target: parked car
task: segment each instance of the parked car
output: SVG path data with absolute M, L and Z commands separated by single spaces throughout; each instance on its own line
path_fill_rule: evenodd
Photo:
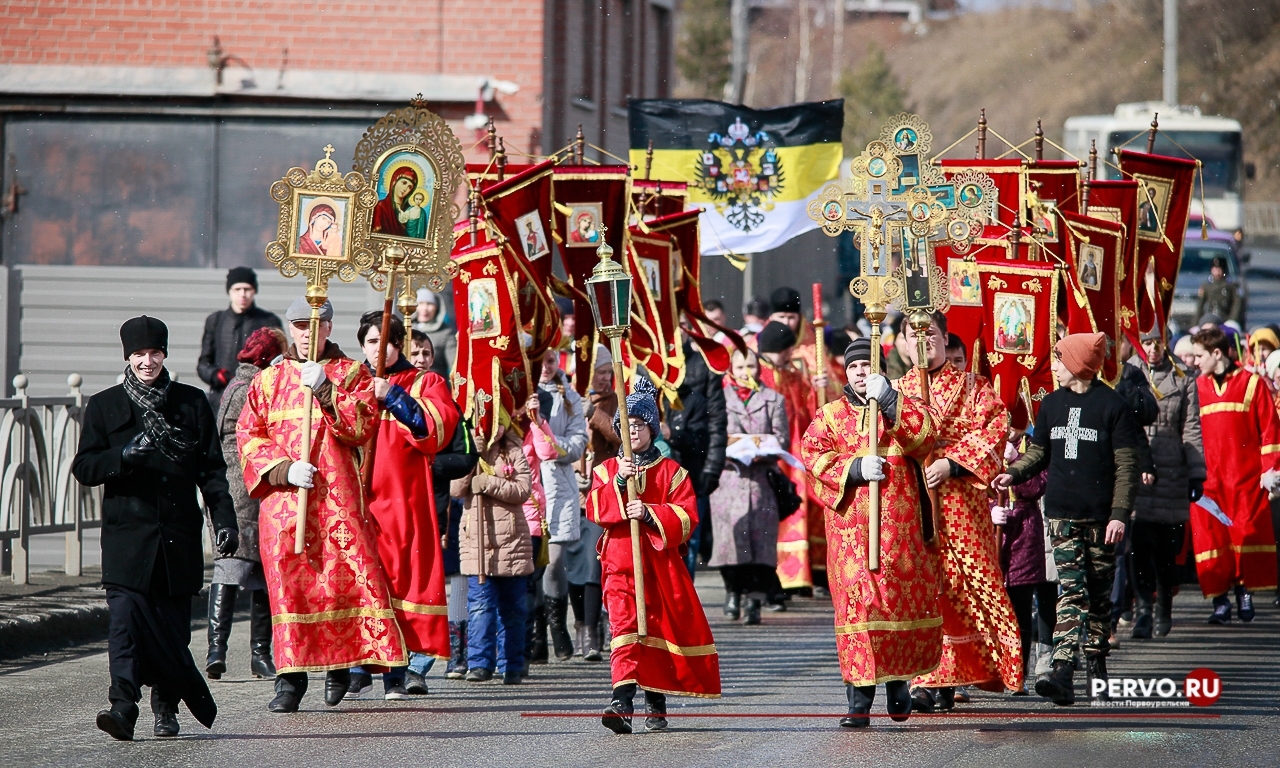
M 1248 297 L 1247 283 L 1244 278 L 1244 264 L 1235 239 L 1231 233 L 1210 228 L 1208 240 L 1201 239 L 1201 230 L 1198 221 L 1187 231 L 1181 266 L 1175 286 L 1173 302 L 1170 313 L 1171 328 L 1174 332 L 1194 326 L 1200 318 L 1194 316 L 1200 286 L 1209 278 L 1212 262 L 1215 257 L 1223 256 L 1227 263 L 1227 280 L 1240 286 L 1242 301 L 1241 327 L 1245 327 Z

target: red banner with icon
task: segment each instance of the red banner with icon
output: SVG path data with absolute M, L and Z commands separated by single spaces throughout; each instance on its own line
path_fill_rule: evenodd
M 1141 333 L 1152 328 L 1156 322 L 1155 310 L 1146 279 L 1147 267 L 1151 262 L 1141 257 L 1138 249 L 1137 226 L 1139 183 L 1132 180 L 1091 181 L 1088 215 L 1096 219 L 1103 219 L 1122 225 L 1124 229 L 1123 255 L 1121 259 L 1120 316 L 1121 329 L 1140 355 L 1144 355 L 1140 342 Z
M 1104 332 L 1112 344 L 1101 371 L 1104 381 L 1114 385 L 1120 374 L 1119 343 L 1123 331 L 1120 308 L 1125 235 L 1123 226 L 1108 220 L 1068 213 L 1064 213 L 1067 254 L 1065 275 L 1069 333 Z
M 1009 412 L 1011 426 L 1022 429 L 1033 422 L 1041 401 L 1055 386 L 1051 370 L 1051 353 L 1056 334 L 1055 308 L 1058 300 L 1059 267 L 1051 262 L 1020 260 L 1003 260 L 995 262 L 976 262 L 980 283 L 983 319 L 981 334 L 982 346 L 995 390 Z

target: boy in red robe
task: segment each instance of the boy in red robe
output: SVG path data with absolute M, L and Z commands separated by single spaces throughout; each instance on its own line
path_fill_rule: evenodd
M 377 522 L 377 545 L 392 597 L 391 603 L 412 660 L 421 667 L 426 657 L 448 658 L 450 652 L 443 560 L 431 469 L 435 454 L 447 447 L 459 417 L 444 379 L 434 372 L 421 373 L 401 355 L 404 337 L 403 321 L 394 316 L 390 319 L 384 378 L 373 378 L 374 393 L 382 407 L 374 445 L 372 482 L 367 497 L 368 510 Z M 356 337 L 366 357 L 366 370 L 374 374 L 381 341 L 382 311 L 373 311 L 362 315 Z M 406 668 L 396 667 L 383 675 L 385 700 L 407 699 Z M 371 675 L 358 667 L 353 670 L 348 696 L 354 699 L 372 687 Z
M 587 518 L 606 529 L 599 546 L 605 602 L 610 620 L 613 697 L 602 718 L 603 725 L 618 734 L 632 733 L 633 698 L 638 687 L 645 690 L 646 730 L 664 730 L 667 726 L 665 693 L 713 698 L 721 695 L 718 658 L 711 632 L 683 558 L 686 543 L 698 522 L 695 493 L 686 471 L 674 461 L 662 456 L 653 440 L 660 432 L 656 390 L 645 378 L 636 377 L 635 392 L 626 398 L 633 460 L 615 456 L 596 466 L 587 504 Z M 640 521 L 647 636 L 638 635 L 630 520 Z M 639 499 L 626 502 L 626 481 L 634 476 Z M 620 425 L 615 417 L 615 431 L 621 433 Z
M 857 338 L 844 352 L 849 383 L 842 398 L 823 407 L 805 434 L 801 450 L 804 464 L 816 479 L 815 488 L 825 508 L 831 595 L 835 607 L 837 648 L 849 703 L 848 715 L 839 722 L 845 728 L 867 727 L 877 683 L 885 683 L 889 714 L 906 721 L 912 707 L 908 682 L 935 669 L 941 657 L 943 620 L 938 601 L 941 585 L 937 546 L 924 544 L 931 535 L 932 524 L 921 466 L 933 449 L 933 427 L 924 403 L 898 394 L 882 374 L 870 375 L 871 343 Z M 880 480 L 881 516 L 880 568 L 876 571 L 868 570 L 869 483 Z M 868 405 L 871 398 L 880 403 L 878 455 L 869 455 Z
M 1202 500 L 1191 506 L 1191 519 L 1196 565 L 1202 593 L 1213 600 L 1214 611 L 1208 622 L 1221 625 L 1231 621 L 1231 604 L 1227 593 L 1234 587 L 1240 621 L 1249 622 L 1254 618 L 1252 591 L 1276 589 L 1277 579 L 1276 543 L 1263 474 L 1280 470 L 1280 424 L 1270 391 L 1262 378 L 1241 368 L 1230 356 L 1231 341 L 1221 329 L 1213 326 L 1192 336 L 1196 363 L 1202 374 L 1197 380 L 1203 444 L 1207 473 Z M 1206 499 L 1216 503 L 1229 524 L 1207 510 Z

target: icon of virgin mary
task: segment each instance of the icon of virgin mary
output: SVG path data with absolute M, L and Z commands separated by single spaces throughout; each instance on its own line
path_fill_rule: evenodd
M 394 171 L 387 185 L 387 195 L 378 202 L 374 208 L 372 227 L 372 233 L 404 237 L 408 236 L 405 222 L 409 219 L 410 207 L 409 196 L 418 186 L 419 181 L 417 173 L 409 166 L 401 166 Z

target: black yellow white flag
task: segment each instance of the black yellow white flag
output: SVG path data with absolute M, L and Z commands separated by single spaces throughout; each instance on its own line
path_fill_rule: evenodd
M 809 201 L 817 196 L 824 184 L 837 177 L 842 158 L 843 99 L 758 110 L 707 100 L 632 100 L 629 105 L 631 164 L 644 168 L 650 141 L 653 149 L 651 178 L 689 183 L 689 204 L 703 207 L 701 246 L 703 254 L 750 254 L 771 249 L 818 225 L 805 211 Z

